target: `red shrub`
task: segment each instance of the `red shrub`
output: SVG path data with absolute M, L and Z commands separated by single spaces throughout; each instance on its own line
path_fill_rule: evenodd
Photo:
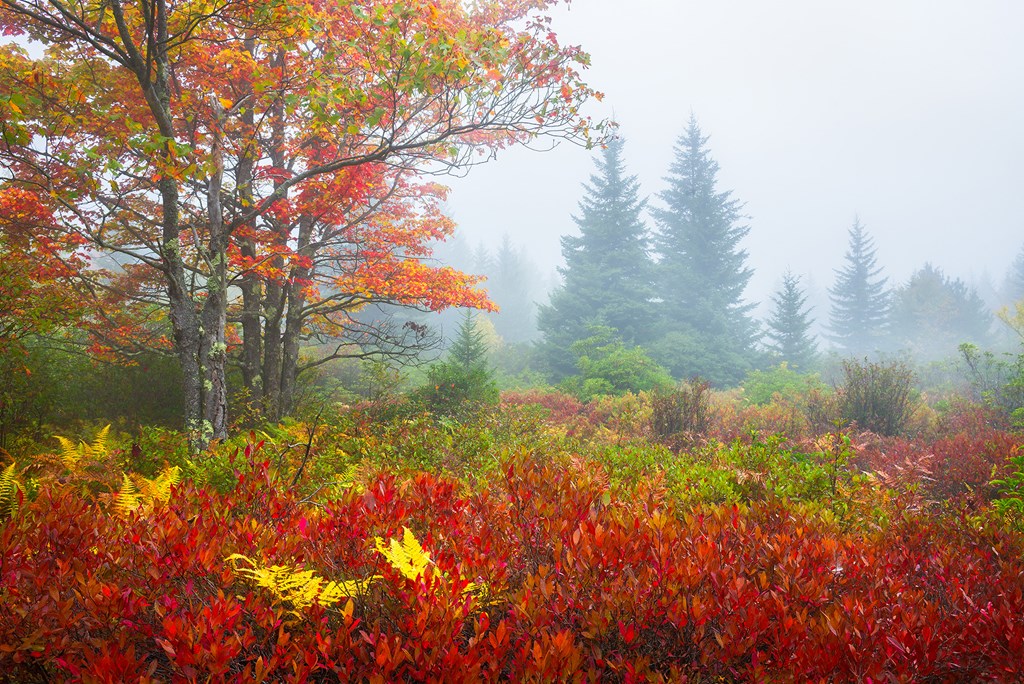
M 902 438 L 882 438 L 871 435 L 860 436 L 853 465 L 861 470 L 883 474 L 886 484 L 904 490 L 915 485 L 924 499 L 932 501 L 960 500 L 975 507 L 992 499 L 998 493 L 989 481 L 1005 474 L 1008 458 L 1024 447 L 1024 435 L 990 430 L 985 430 L 977 434 L 960 434 L 935 440 L 931 443 L 910 441 Z
M 276 485 L 265 464 L 255 464 L 230 496 L 179 486 L 169 504 L 122 519 L 70 491 L 46 490 L 22 514 L 0 526 L 0 671 L 13 681 L 411 681 L 709 681 L 1019 681 L 1024 674 L 1024 542 L 998 528 L 979 530 L 953 517 L 906 516 L 871 538 L 845 534 L 783 503 L 674 510 L 655 489 L 643 488 L 614 498 L 600 469 L 580 458 L 555 467 L 538 454 L 511 458 L 500 477 L 471 494 L 455 482 L 425 474 L 406 480 L 384 475 L 322 507 L 303 503 Z M 236 552 L 270 565 L 302 566 L 334 581 L 380 576 L 353 602 L 295 610 L 235 574 L 225 557 Z M 373 537 L 398 537 L 403 526 L 411 528 L 434 562 L 423 575 L 409 579 L 373 551 Z
M 553 424 L 562 425 L 570 423 L 584 413 L 584 405 L 574 396 L 560 392 L 534 389 L 532 390 L 506 391 L 501 394 L 501 401 L 502 405 L 523 406 L 535 405 L 543 407 L 547 412 L 547 420 Z

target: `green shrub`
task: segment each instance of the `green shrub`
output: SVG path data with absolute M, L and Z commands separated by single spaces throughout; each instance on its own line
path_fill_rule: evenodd
M 499 390 L 491 372 L 485 367 L 466 368 L 455 363 L 441 362 L 428 369 L 428 383 L 414 392 L 413 399 L 433 415 L 455 417 L 462 416 L 483 405 L 497 404 L 499 397 Z
M 560 384 L 559 388 L 586 401 L 600 395 L 620 395 L 629 392 L 637 393 L 673 385 L 673 380 L 665 369 L 653 361 L 642 347 L 628 347 L 619 339 L 615 337 L 616 333 L 612 328 L 596 326 L 590 329 L 594 334 L 590 337 L 572 344 L 572 351 L 576 355 L 579 374 L 568 378 Z
M 711 384 L 697 377 L 690 381 L 681 383 L 671 390 L 656 390 L 650 394 L 651 410 L 651 427 L 655 438 L 662 441 L 677 439 L 683 435 L 689 438 L 705 434 L 709 429 L 711 417 Z
M 873 362 L 848 359 L 843 361 L 843 383 L 839 391 L 839 412 L 842 420 L 848 423 L 854 423 L 861 429 L 887 436 L 895 436 L 901 433 L 913 413 L 912 396 L 913 370 L 903 361 Z
M 997 355 L 990 351 L 982 351 L 974 344 L 962 344 L 959 348 L 973 399 L 981 402 L 1003 413 L 1011 423 L 1017 427 L 1024 427 L 1024 354 L 1005 353 L 1001 355 Z
M 1007 459 L 1010 471 L 1004 478 L 994 480 L 990 483 L 1000 489 L 1000 498 L 993 501 L 993 506 L 1004 518 L 1011 527 L 1024 533 L 1024 453 L 1015 451 Z
M 486 405 L 494 405 L 498 403 L 500 395 L 494 372 L 487 360 L 488 349 L 482 332 L 477 329 L 474 317 L 468 313 L 460 325 L 458 334 L 449 350 L 447 359 L 430 367 L 427 374 L 427 383 L 413 393 L 413 400 L 435 416 L 456 417 L 465 416 Z
M 750 371 L 743 382 L 743 397 L 746 402 L 757 405 L 763 405 L 771 402 L 777 394 L 784 399 L 791 400 L 802 396 L 812 389 L 822 389 L 824 386 L 817 374 L 804 374 L 794 371 L 789 366 L 784 362 L 778 366 L 765 371 L 759 370 Z

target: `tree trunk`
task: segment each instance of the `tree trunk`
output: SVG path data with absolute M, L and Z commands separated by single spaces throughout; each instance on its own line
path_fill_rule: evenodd
M 176 353 L 181 367 L 185 410 L 185 428 L 188 434 L 190 452 L 199 453 L 206 449 L 211 439 L 224 439 L 227 435 L 227 403 L 225 331 L 226 327 L 226 301 L 217 275 L 208 278 L 207 293 L 201 315 L 197 313 L 195 303 L 184 286 L 184 282 L 169 277 L 168 286 L 171 319 Z
M 290 300 L 286 320 L 286 327 L 282 343 L 283 351 L 282 357 L 280 391 L 274 406 L 275 420 L 280 420 L 293 410 L 298 369 L 299 351 L 300 343 L 299 334 L 302 326 L 301 315 L 297 310 L 293 310 Z M 292 288 L 293 292 L 299 288 Z
M 208 444 L 203 438 L 204 409 L 200 352 L 202 330 L 188 284 L 180 240 L 179 188 L 175 180 L 165 173 L 157 183 L 161 199 L 161 253 L 169 303 L 169 312 L 176 355 L 181 365 L 185 419 L 185 428 L 189 436 L 189 448 L 194 454 L 200 451 Z M 167 52 L 158 49 L 155 55 L 155 74 L 151 74 L 149 68 L 138 53 L 130 54 L 131 64 L 161 135 L 170 140 L 174 140 L 175 134 L 170 107 L 170 73 Z M 156 45 L 167 45 L 167 10 L 165 2 L 156 2 Z M 164 155 L 164 163 L 170 165 L 172 158 L 169 146 Z
M 277 401 L 280 393 L 281 367 L 283 354 L 282 343 L 281 323 L 284 313 L 285 289 L 280 283 L 268 282 L 265 287 L 263 346 L 263 388 L 261 407 L 268 417 L 273 418 L 273 408 Z
M 202 372 L 200 362 L 200 331 L 199 320 L 183 280 L 168 273 L 168 294 L 175 351 L 181 368 L 184 410 L 184 427 L 188 435 L 190 453 L 197 453 L 205 449 L 207 442 L 202 439 L 204 414 L 202 384 Z M 165 262 L 171 271 L 176 270 L 174 261 L 180 262 L 180 255 L 168 247 L 174 244 L 169 242 L 165 244 Z
M 292 285 L 288 288 L 284 330 L 282 341 L 281 379 L 279 393 L 274 408 L 277 421 L 294 409 L 295 393 L 299 368 L 299 354 L 306 299 L 301 283 L 308 281 L 312 275 L 312 268 L 296 266 L 289 275 Z M 311 216 L 302 216 L 299 220 L 299 230 L 297 238 L 297 251 L 300 256 L 311 256 L 309 247 L 315 222 Z
M 282 417 L 277 410 L 281 388 L 281 372 L 283 355 L 282 324 L 285 312 L 288 284 L 270 280 L 262 284 L 263 295 L 262 312 L 264 319 L 262 343 L 262 384 L 260 398 L 260 407 L 266 417 L 275 420 Z M 286 164 L 284 145 L 285 136 L 283 100 L 271 105 L 271 120 L 272 142 L 269 152 L 271 166 L 282 169 Z M 289 236 L 289 225 L 273 224 L 278 244 L 287 247 Z M 279 50 L 273 61 L 274 66 L 285 69 L 284 50 Z M 270 264 L 273 269 L 282 269 L 285 261 L 279 256 L 274 256 Z M 275 180 L 275 191 L 281 181 Z
M 226 437 L 226 382 L 224 344 L 226 321 L 226 250 L 227 244 L 220 201 L 223 166 L 220 156 L 219 131 L 215 130 L 213 144 L 214 169 L 208 189 L 210 239 L 205 258 L 211 269 L 207 282 L 208 296 L 200 314 L 191 292 L 180 241 L 179 185 L 170 174 L 164 173 L 157 182 L 161 203 L 161 257 L 169 303 L 169 311 L 176 354 L 181 366 L 186 429 L 191 453 L 199 453 L 207 447 L 211 437 Z M 126 62 L 135 74 L 160 133 L 167 141 L 162 161 L 170 170 L 175 163 L 172 147 L 176 137 L 170 105 L 170 73 L 169 58 L 165 48 L 168 43 L 167 5 L 165 0 L 155 1 L 153 72 L 150 65 L 136 49 L 128 49 Z
M 263 346 L 260 313 L 262 301 L 262 285 L 255 275 L 247 275 L 242 278 L 239 284 L 242 295 L 242 310 L 239 317 L 241 325 L 242 343 L 241 367 L 243 384 L 248 392 L 250 400 L 259 401 L 263 395 L 263 383 L 261 371 Z M 250 239 L 241 243 L 241 254 L 245 257 L 255 257 L 255 247 Z
M 255 402 L 262 400 L 263 386 L 261 371 L 262 359 L 262 333 L 260 319 L 263 291 L 259 277 L 253 273 L 244 273 L 238 283 L 242 294 L 242 310 L 239 318 L 242 330 L 241 368 L 243 383 L 248 393 L 248 399 Z M 243 206 L 254 206 L 254 200 L 252 187 L 255 163 L 247 145 L 236 162 L 236 186 Z M 254 260 L 257 255 L 255 243 L 250 237 L 239 240 L 241 254 L 245 258 Z M 255 126 L 254 107 L 245 107 L 240 116 L 249 131 Z M 248 38 L 245 42 L 245 49 L 255 57 L 255 40 Z M 244 97 L 250 97 L 254 94 L 249 86 Z
M 227 255 L 228 237 L 224 221 L 221 194 L 224 174 L 221 129 L 226 117 L 223 107 L 215 96 L 210 96 L 210 106 L 215 114 L 212 126 L 210 155 L 213 162 L 207 189 L 207 213 L 209 241 L 203 257 L 209 270 L 206 283 L 206 296 L 203 303 L 199 341 L 199 358 L 202 381 L 202 405 L 203 417 L 201 439 L 207 445 L 211 439 L 225 439 L 227 434 L 226 323 L 227 301 Z
M 213 276 L 208 291 L 208 295 L 203 312 L 203 327 L 200 339 L 200 357 L 203 376 L 203 426 L 204 432 L 208 431 L 209 439 L 224 440 L 227 436 L 227 412 L 226 341 L 225 337 L 226 323 L 226 302 L 219 276 Z

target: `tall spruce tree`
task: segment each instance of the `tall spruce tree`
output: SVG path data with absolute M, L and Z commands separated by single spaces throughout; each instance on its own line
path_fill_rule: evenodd
M 849 244 L 844 267 L 836 272 L 836 282 L 829 291 L 831 302 L 829 339 L 837 345 L 840 351 L 848 355 L 861 355 L 878 351 L 885 344 L 890 301 L 890 295 L 886 287 L 887 278 L 881 277 L 882 269 L 877 265 L 876 246 L 857 217 L 849 232 Z
M 727 191 L 717 191 L 718 163 L 712 158 L 707 143 L 710 138 L 702 133 L 695 116 L 691 116 L 687 129 L 674 146 L 675 156 L 666 179 L 669 188 L 658 195 L 665 206 L 653 212 L 659 226 L 653 241 L 659 258 L 656 279 L 660 301 L 662 338 L 652 348 L 653 355 L 677 377 L 700 375 L 721 386 L 738 382 L 752 366 L 757 327 L 750 316 L 753 304 L 744 303 L 743 294 L 753 271 L 746 266 L 747 253 L 739 245 L 750 229 L 742 224 L 741 204 Z
M 560 270 L 564 283 L 551 294 L 549 303 L 538 308 L 538 327 L 544 336 L 537 349 L 553 379 L 557 380 L 575 373 L 576 359 L 570 348 L 574 342 L 589 337 L 588 325 L 601 325 L 613 328 L 626 345 L 641 344 L 648 340 L 653 322 L 651 303 L 653 289 L 647 230 L 642 217 L 646 201 L 639 198 L 639 184 L 635 176 L 626 175 L 623 157 L 623 141 L 615 138 L 595 161 L 597 171 L 591 177 L 579 206 L 579 215 L 572 218 L 580 230 L 580 236 L 564 236 L 561 241 L 565 265 Z
M 771 352 L 795 370 L 807 371 L 814 365 L 817 355 L 817 346 L 810 329 L 813 324 L 807 304 L 807 297 L 800 284 L 800 277 L 787 270 L 783 277 L 781 289 L 771 297 L 774 307 L 766 322 L 766 336 L 769 341 L 766 345 Z

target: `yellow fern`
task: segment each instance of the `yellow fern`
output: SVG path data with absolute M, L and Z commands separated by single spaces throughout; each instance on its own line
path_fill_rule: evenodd
M 407 579 L 419 580 L 433 562 L 428 552 L 424 550 L 411 531 L 403 526 L 403 538 L 401 542 L 396 539 L 392 539 L 386 544 L 382 538 L 374 538 L 377 551 L 383 555 L 395 569 L 402 573 Z M 491 597 L 488 588 L 473 582 L 468 582 L 463 589 L 463 593 L 471 593 L 486 604 L 497 603 L 495 599 Z
M 315 601 L 324 606 L 330 606 L 344 599 L 358 596 L 375 577 L 363 581 L 355 580 L 342 582 L 328 581 L 316 575 L 310 570 L 301 570 L 287 566 L 277 565 L 262 567 L 251 559 L 241 554 L 232 554 L 225 559 L 233 564 L 233 569 L 236 574 L 253 581 L 257 586 L 267 589 L 274 597 L 276 602 L 287 603 L 297 612 L 309 607 Z
M 70 470 L 74 470 L 77 465 L 78 461 L 82 458 L 83 454 L 77 445 L 67 438 L 59 435 L 55 437 L 61 445 L 60 457 L 65 466 Z
M 127 474 L 123 474 L 123 481 L 114 503 L 114 507 L 117 512 L 122 515 L 126 515 L 140 507 L 142 503 L 138 488 L 132 480 Z
M 144 505 L 150 505 L 158 502 L 165 502 L 169 500 L 172 487 L 181 481 L 181 469 L 177 465 L 165 469 L 156 478 L 148 479 L 140 475 L 131 476 L 124 474 L 122 480 L 122 485 L 117 495 L 114 506 L 119 514 L 124 515 Z
M 151 480 L 138 476 L 140 494 L 148 500 L 165 502 L 169 500 L 172 487 L 180 482 L 181 478 L 181 470 L 179 466 L 174 466 L 165 469 L 155 478 Z
M 16 514 L 19 506 L 19 491 L 23 491 L 16 475 L 16 464 L 12 462 L 0 472 L 0 515 L 6 514 L 13 518 Z
M 340 582 L 330 581 L 316 575 L 312 571 L 284 565 L 263 566 L 241 554 L 232 554 L 226 558 L 236 575 L 247 579 L 270 593 L 277 603 L 289 604 L 295 614 L 316 602 L 324 606 L 330 606 L 348 598 L 354 598 L 364 593 L 371 583 L 381 579 L 379 574 L 363 579 Z M 415 580 L 421 578 L 433 561 L 408 528 L 403 528 L 403 540 L 392 539 L 387 542 L 380 538 L 375 538 L 376 549 L 392 566 L 406 577 Z M 467 593 L 472 593 L 485 603 L 497 603 L 485 588 L 470 582 L 463 590 Z M 351 612 L 351 602 L 345 610 Z
M 107 439 L 111 426 L 108 424 L 97 432 L 91 444 L 81 440 L 78 444 L 65 437 L 57 435 L 55 437 L 61 447 L 60 457 L 65 466 L 70 470 L 74 470 L 82 459 L 93 459 L 105 457 L 108 453 Z
M 403 527 L 403 540 L 391 539 L 388 545 L 380 538 L 375 538 L 376 549 L 390 562 L 392 566 L 406 577 L 413 580 L 419 579 L 424 573 L 426 569 L 432 562 L 429 554 L 423 548 L 410 530 Z
M 109 423 L 97 433 L 91 445 L 87 445 L 90 449 L 93 457 L 101 457 L 107 455 L 108 451 L 107 440 L 111 425 Z

